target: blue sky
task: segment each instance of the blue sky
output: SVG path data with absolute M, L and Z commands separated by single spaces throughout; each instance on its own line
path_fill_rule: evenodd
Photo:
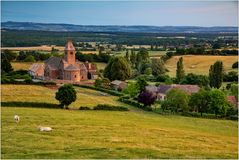
M 49 2 L 45 1 L 39 2 L 33 2 L 22 1 L 20 2 L 12 1 L 1 2 L 2 12 L 1 17 L 3 22 L 7 21 L 30 22 L 57 23 L 77 24 L 88 25 L 136 25 L 173 26 L 238 26 L 238 19 L 237 15 L 238 9 L 237 1 L 197 1 L 165 1 L 151 2 L 121 1 L 96 1 L 92 2 L 80 1 L 76 2 L 76 1 L 67 2 L 63 1 L 54 2 L 54 1 Z

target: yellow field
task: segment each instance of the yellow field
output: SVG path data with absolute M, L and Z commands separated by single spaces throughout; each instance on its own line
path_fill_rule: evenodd
M 24 70 L 28 70 L 29 68 L 34 62 L 11 62 L 11 64 L 14 70 L 18 70 L 23 69 Z M 39 63 L 43 63 L 41 62 L 36 62 Z
M 167 66 L 165 67 L 169 70 L 168 74 L 171 76 L 175 77 L 176 75 L 176 71 L 177 61 L 178 61 L 180 57 L 183 57 L 184 67 L 185 72 L 187 73 L 191 73 L 207 75 L 209 71 L 210 65 L 214 64 L 217 60 L 219 60 L 223 62 L 224 68 L 226 72 L 231 71 L 232 69 L 232 64 L 237 61 L 238 56 L 210 56 L 192 55 L 186 55 L 184 56 L 175 56 L 168 60 L 165 65 Z
M 58 104 L 60 103 L 55 99 L 55 93 L 57 90 L 50 89 L 42 86 L 26 85 L 2 85 L 2 101 L 4 102 L 8 102 L 12 101 L 17 102 L 40 102 Z M 97 91 L 83 88 L 75 87 L 77 92 L 77 100 L 69 106 L 71 107 L 69 108 L 78 108 L 81 106 L 87 106 L 92 107 L 97 105 L 98 104 L 102 104 L 119 105 L 117 106 L 122 105 L 122 103 L 117 101 L 118 97 L 109 95 L 102 95 L 100 91 Z
M 53 46 L 55 48 L 53 49 L 58 49 L 60 51 L 64 51 L 64 46 L 60 46 L 50 45 L 52 46 L 48 45 L 42 45 L 42 46 L 26 47 L 4 47 L 0 49 L 5 50 L 20 51 L 51 51 L 52 49 Z

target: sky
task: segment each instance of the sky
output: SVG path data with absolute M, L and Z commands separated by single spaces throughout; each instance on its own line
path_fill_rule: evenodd
M 1 21 L 4 22 L 8 21 L 27 22 L 54 23 L 79 24 L 80 25 L 140 25 L 163 26 L 234 26 L 238 26 L 238 1 L 151 1 L 149 2 L 143 1 L 76 1 L 67 2 L 65 1 L 44 1 L 38 2 L 30 1 L 1 1 Z

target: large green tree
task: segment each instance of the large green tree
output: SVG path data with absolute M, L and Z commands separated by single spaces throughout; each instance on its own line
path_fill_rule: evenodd
M 185 75 L 185 73 L 183 63 L 183 59 L 181 56 L 179 60 L 177 63 L 176 78 L 177 83 L 180 83 L 183 79 Z
M 152 59 L 152 66 L 151 64 L 152 70 L 152 74 L 155 76 L 161 75 L 165 73 L 166 71 L 166 69 L 162 60 L 157 58 L 153 58 L 155 59 Z
M 12 66 L 10 62 L 6 57 L 2 55 L 1 60 L 1 73 L 8 73 L 12 71 L 13 71 L 13 70 Z
M 130 58 L 129 51 L 127 49 L 126 52 L 125 59 L 129 62 L 130 62 Z
M 223 80 L 223 63 L 220 61 L 215 62 L 213 65 L 210 66 L 209 73 L 209 82 L 210 86 L 216 88 L 220 88 L 222 84 Z
M 140 93 L 139 86 L 135 83 L 129 83 L 125 89 L 124 88 L 123 93 L 130 95 L 130 97 L 134 98 L 134 97 L 138 95 L 139 91 Z
M 228 105 L 225 93 L 222 91 L 218 89 L 212 89 L 214 90 L 210 91 L 209 95 L 210 97 L 210 101 L 209 105 L 210 111 L 216 115 L 220 115 L 225 116 L 226 114 L 227 108 L 228 110 Z
M 131 75 L 131 68 L 127 60 L 123 57 L 115 57 L 111 59 L 107 65 L 104 71 L 104 77 L 106 77 L 112 81 L 113 80 L 124 80 L 128 79 Z
M 166 95 L 166 100 L 163 101 L 162 106 L 163 109 L 168 109 L 172 111 L 173 112 L 184 111 L 182 112 L 187 111 L 189 110 L 188 104 L 189 100 L 189 98 L 188 94 L 184 91 L 180 89 L 176 88 L 172 88 L 174 89 L 169 90 Z
M 138 87 L 140 92 L 144 91 L 146 86 L 148 85 L 148 84 L 144 77 L 139 77 L 137 80 L 136 84 Z
M 136 64 L 136 55 L 133 49 L 131 51 L 130 60 L 132 67 L 135 68 Z
M 68 106 L 73 102 L 76 100 L 76 92 L 72 85 L 70 84 L 66 84 L 62 86 L 58 89 L 58 93 L 57 91 L 55 97 L 57 99 L 64 108 L 68 109 Z
M 209 91 L 203 90 L 203 89 L 196 93 L 193 93 L 190 98 L 189 105 L 193 111 L 196 111 L 201 113 L 201 115 L 202 117 L 202 114 L 208 112 L 209 108 L 210 98 Z

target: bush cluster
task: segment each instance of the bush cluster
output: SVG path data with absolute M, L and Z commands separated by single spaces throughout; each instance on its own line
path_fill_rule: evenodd
M 201 118 L 216 119 L 220 119 L 224 118 L 230 120 L 238 120 L 238 116 L 235 115 L 231 115 L 227 117 L 223 117 L 219 115 L 212 114 L 206 113 L 202 115 L 200 113 L 196 112 L 182 112 L 181 115 L 183 116 L 194 117 Z
M 97 110 L 103 110 L 118 111 L 128 111 L 129 109 L 125 107 L 121 106 L 115 106 L 104 104 L 99 104 L 92 109 Z
M 129 111 L 129 109 L 125 107 L 121 106 L 116 106 L 105 104 L 99 104 L 96 106 L 92 108 L 94 109 L 89 108 L 91 107 L 83 106 L 82 106 L 78 109 L 81 110 L 100 110 L 115 111 Z
M 118 100 L 121 102 L 128 104 L 141 109 L 148 111 L 152 111 L 152 108 L 151 107 L 147 107 L 145 106 L 141 103 L 139 103 L 139 102 L 134 100 L 127 97 L 120 97 Z

